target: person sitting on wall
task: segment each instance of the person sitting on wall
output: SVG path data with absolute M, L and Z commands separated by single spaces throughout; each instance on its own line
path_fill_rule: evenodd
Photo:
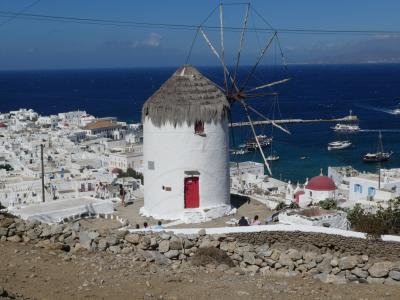
M 239 221 L 238 224 L 240 226 L 249 226 L 248 221 L 246 220 L 244 216 L 242 216 Z
M 158 221 L 157 225 L 152 228 L 155 230 L 164 230 L 164 226 L 163 228 L 162 223 L 161 221 Z
M 259 220 L 259 216 L 257 215 L 256 214 L 253 220 L 252 220 L 250 225 L 253 225 L 251 226 L 256 225 L 261 225 L 261 222 Z
M 148 223 L 146 222 L 144 222 L 143 225 L 144 230 L 148 230 L 149 228 Z

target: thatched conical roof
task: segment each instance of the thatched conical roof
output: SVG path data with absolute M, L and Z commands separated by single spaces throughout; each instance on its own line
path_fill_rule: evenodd
M 195 68 L 189 65 L 184 65 L 177 70 L 144 104 L 142 110 L 142 120 L 144 123 L 145 116 L 149 117 L 155 126 L 161 126 L 169 122 L 175 126 L 179 124 L 187 123 L 189 125 L 193 125 L 196 121 L 209 122 L 218 122 L 227 117 L 229 108 L 229 104 L 225 96 L 215 84 L 204 76 Z

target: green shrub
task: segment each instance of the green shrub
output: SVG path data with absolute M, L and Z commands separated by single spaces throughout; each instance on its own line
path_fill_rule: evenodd
M 333 199 L 325 199 L 327 200 L 320 201 L 318 204 L 318 206 L 324 209 L 328 210 L 337 209 L 337 202 Z
M 351 225 L 352 229 L 357 231 L 364 232 L 370 237 L 376 238 L 383 234 L 400 234 L 400 202 L 398 198 L 390 201 L 387 208 L 379 207 L 376 213 L 367 212 L 358 205 L 351 209 L 347 211 L 347 218 Z
M 280 202 L 275 209 L 277 211 L 279 211 L 287 207 L 287 206 L 284 202 Z

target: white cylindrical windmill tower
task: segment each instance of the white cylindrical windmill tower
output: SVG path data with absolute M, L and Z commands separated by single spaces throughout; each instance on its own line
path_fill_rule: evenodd
M 221 216 L 230 211 L 229 172 L 229 149 L 228 114 L 230 107 L 225 95 L 208 79 L 192 66 L 186 64 L 180 68 L 145 102 L 142 112 L 144 150 L 144 206 L 141 210 L 142 214 L 160 219 L 181 219 L 187 222 L 197 222 Z

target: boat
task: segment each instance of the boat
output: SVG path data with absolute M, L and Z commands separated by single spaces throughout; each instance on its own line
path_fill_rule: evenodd
M 363 161 L 366 162 L 383 162 L 388 161 L 393 153 L 392 151 L 390 152 L 384 152 L 368 153 L 363 156 Z
M 399 103 L 396 108 L 392 111 L 392 114 L 396 115 L 400 115 L 400 103 Z
M 280 158 L 279 156 L 274 154 L 275 155 L 270 155 L 267 157 L 266 158 L 267 161 L 275 161 L 280 159 Z
M 245 148 L 237 148 L 239 149 L 231 150 L 232 155 L 243 155 L 249 153 L 249 152 L 250 151 Z
M 337 150 L 345 149 L 351 146 L 353 144 L 349 141 L 348 140 L 344 141 L 338 141 L 330 142 L 327 147 L 328 151 Z
M 272 138 L 270 138 L 265 135 L 259 135 L 258 134 L 257 139 L 262 149 L 263 148 L 270 146 L 272 141 Z M 253 138 L 246 141 L 245 148 L 249 151 L 253 151 L 257 149 L 258 148 L 257 141 Z
M 393 151 L 388 152 L 384 152 L 382 140 L 382 136 L 381 132 L 379 132 L 378 141 L 378 147 L 377 152 L 373 153 L 368 153 L 363 156 L 363 161 L 366 162 L 384 162 L 389 160 L 393 153 Z
M 332 127 L 331 127 L 334 131 L 339 132 L 345 132 L 347 133 L 358 132 L 360 129 L 359 125 L 355 124 L 354 125 L 348 124 L 343 124 L 339 123 Z

